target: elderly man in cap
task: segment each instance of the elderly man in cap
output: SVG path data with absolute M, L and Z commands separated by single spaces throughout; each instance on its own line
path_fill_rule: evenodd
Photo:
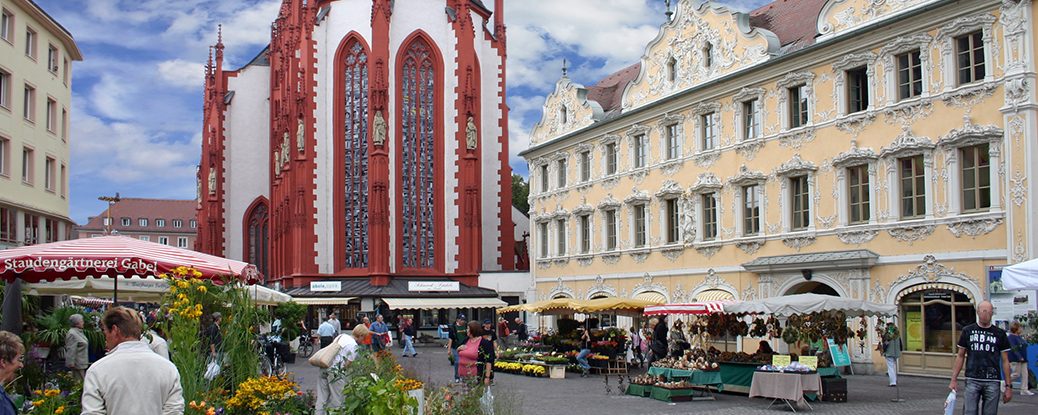
M 64 350 L 66 367 L 71 370 L 73 374 L 81 380 L 84 378 L 86 370 L 89 365 L 89 359 L 88 355 L 89 347 L 89 342 L 83 331 L 84 323 L 84 317 L 80 314 L 74 314 L 69 317 L 70 328 L 65 337 L 65 341 Z
M 468 330 L 466 318 L 464 314 L 458 313 L 455 324 L 449 327 L 448 334 L 448 341 L 446 346 L 450 353 L 451 364 L 454 366 L 454 383 L 460 383 L 461 381 L 458 370 L 458 364 L 459 360 L 458 351 L 458 347 L 466 343 L 468 339 Z
M 358 339 L 364 338 L 370 335 L 368 328 L 362 324 L 358 324 L 353 329 L 351 334 L 340 334 L 332 341 L 340 346 L 339 352 L 332 361 L 331 366 L 327 369 L 321 369 L 319 374 L 316 407 L 316 415 L 324 415 L 330 409 L 341 408 L 344 402 L 343 389 L 348 379 L 336 378 L 331 371 L 348 365 L 354 361 L 358 355 L 360 348 Z

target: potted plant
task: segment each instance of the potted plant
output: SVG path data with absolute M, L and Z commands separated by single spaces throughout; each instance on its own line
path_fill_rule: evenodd
M 93 323 L 93 315 L 78 307 L 71 306 L 55 307 L 49 313 L 35 319 L 34 322 L 36 329 L 29 337 L 38 356 L 45 359 L 50 356 L 50 351 L 55 348 L 59 350 L 64 346 L 65 337 L 69 329 L 69 318 L 75 314 L 82 314 L 85 322 L 83 330 L 92 347 L 103 344 L 104 338 L 100 331 Z

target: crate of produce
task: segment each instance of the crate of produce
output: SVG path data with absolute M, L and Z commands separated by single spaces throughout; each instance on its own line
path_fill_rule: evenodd
M 649 397 L 653 386 L 649 385 L 629 384 L 627 390 L 628 395 L 643 397 Z
M 651 392 L 650 397 L 654 399 L 666 402 L 684 402 L 693 400 L 694 388 L 666 388 L 655 386 L 653 386 Z

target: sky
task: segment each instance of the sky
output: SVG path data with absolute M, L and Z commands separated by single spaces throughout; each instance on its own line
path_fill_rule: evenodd
M 269 41 L 269 27 L 279 9 L 282 0 L 34 0 L 73 35 L 85 59 L 73 64 L 73 96 L 71 129 L 71 185 L 70 216 L 79 224 L 106 208 L 96 197 L 119 192 L 122 197 L 190 199 L 195 197 L 195 165 L 199 162 L 202 118 L 203 69 L 211 44 L 215 43 L 218 24 L 223 24 L 226 69 L 235 69 L 250 61 Z M 528 132 L 540 119 L 545 98 L 560 77 L 563 58 L 569 62 L 569 78 L 588 87 L 612 72 L 637 62 L 665 19 L 664 0 L 505 0 L 505 11 L 508 34 L 508 102 L 510 109 L 510 164 L 516 173 L 528 176 L 527 163 L 516 155 L 529 146 Z M 764 0 L 719 0 L 733 9 L 748 11 L 768 1 Z M 409 0 L 398 0 L 395 7 L 402 7 Z M 483 0 L 491 8 L 493 0 Z

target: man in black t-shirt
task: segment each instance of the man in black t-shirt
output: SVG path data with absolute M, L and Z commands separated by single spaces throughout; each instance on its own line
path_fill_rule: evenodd
M 958 343 L 958 351 L 949 388 L 957 390 L 957 378 L 965 363 L 966 370 L 965 407 L 965 415 L 978 415 L 978 405 L 982 406 L 981 415 L 997 415 L 1001 383 L 1004 379 L 1006 386 L 1011 385 L 1008 355 L 1010 345 L 1005 331 L 991 324 L 994 306 L 988 301 L 982 301 L 977 308 L 977 323 L 969 325 L 962 330 Z M 1012 387 L 1006 387 L 1002 394 L 1003 402 L 1008 403 L 1012 397 Z

